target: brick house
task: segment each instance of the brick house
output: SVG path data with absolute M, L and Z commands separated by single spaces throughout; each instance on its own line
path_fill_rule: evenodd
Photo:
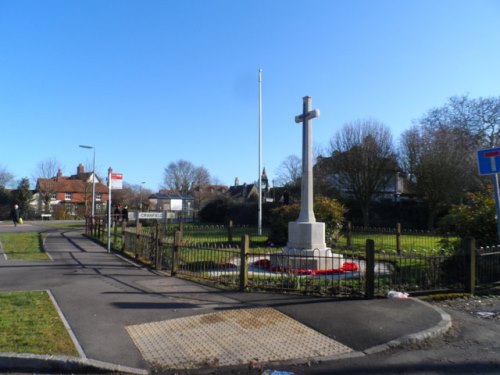
M 77 174 L 69 176 L 63 176 L 60 169 L 56 176 L 51 178 L 38 178 L 36 186 L 36 192 L 38 197 L 37 208 L 38 212 L 54 213 L 72 216 L 81 215 L 91 212 L 92 198 L 93 172 L 85 172 L 83 164 L 80 163 L 77 168 Z M 95 179 L 95 191 L 96 213 L 105 212 L 108 199 L 108 187 L 101 182 L 96 174 Z

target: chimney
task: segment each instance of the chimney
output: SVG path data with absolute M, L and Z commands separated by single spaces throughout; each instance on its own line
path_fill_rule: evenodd
M 56 180 L 62 177 L 62 173 L 61 169 L 58 169 L 57 175 L 56 176 Z
M 80 163 L 77 168 L 77 175 L 80 175 L 84 173 L 84 167 L 82 163 Z

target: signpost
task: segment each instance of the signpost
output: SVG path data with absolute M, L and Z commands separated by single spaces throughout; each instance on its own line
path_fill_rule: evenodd
M 477 150 L 477 156 L 479 172 L 480 175 L 491 175 L 494 188 L 494 192 L 496 205 L 497 235 L 498 243 L 500 243 L 500 193 L 499 188 L 498 173 L 500 173 L 500 148 L 492 148 L 488 149 Z
M 118 190 L 123 188 L 123 174 L 117 173 L 112 173 L 112 169 L 111 166 L 108 170 L 108 243 L 107 250 L 109 254 L 111 247 L 111 216 L 112 208 L 111 204 L 112 200 L 112 189 Z

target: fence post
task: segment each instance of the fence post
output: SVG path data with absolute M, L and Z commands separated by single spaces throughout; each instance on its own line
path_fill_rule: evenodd
M 233 221 L 231 220 L 229 220 L 228 227 L 228 242 L 231 243 L 233 242 Z
M 142 225 L 142 224 L 138 218 L 136 221 L 136 233 L 139 233 L 141 231 Z
M 347 239 L 346 237 L 347 242 L 347 246 L 349 249 L 352 245 L 352 224 L 349 220 L 347 223 Z
M 102 228 L 102 222 L 100 217 L 98 220 L 97 229 L 96 227 L 97 237 L 100 241 L 101 237 L 102 233 L 101 234 Z
M 476 279 L 476 246 L 475 239 L 471 237 L 467 237 L 465 240 L 465 253 L 467 269 L 466 270 L 467 274 L 466 281 L 466 291 L 472 295 L 473 295 L 475 291 Z
M 159 225 L 158 221 L 156 221 L 155 234 L 155 239 L 154 243 L 155 251 L 155 267 L 156 271 L 161 269 L 161 265 L 160 258 L 161 260 L 160 241 L 160 234 Z
M 367 238 L 365 248 L 366 261 L 365 280 L 365 298 L 370 299 L 374 298 L 375 280 L 375 260 L 374 241 Z
M 240 289 L 241 291 L 245 290 L 248 284 L 248 258 L 247 260 L 249 249 L 249 236 L 244 234 L 241 238 L 241 249 L 240 276 Z
M 121 242 L 121 251 L 124 252 L 125 250 L 125 235 L 127 223 L 124 219 L 124 221 L 122 221 L 122 225 Z
M 401 224 L 399 223 L 397 223 L 396 228 L 396 249 L 398 254 L 401 254 Z
M 119 222 L 117 217 L 115 215 L 116 219 L 114 223 L 114 239 L 113 243 L 114 247 L 116 247 L 117 237 L 118 228 L 118 224 Z
M 171 276 L 176 276 L 178 268 L 178 258 L 179 248 L 181 244 L 182 240 L 182 231 L 180 230 L 176 230 L 175 233 L 174 238 L 174 242 L 172 254 L 172 263 Z
M 140 241 L 142 229 L 142 225 L 138 218 L 137 217 L 136 226 L 136 239 L 134 249 L 134 254 L 135 258 L 138 258 L 138 251 L 140 244 L 141 241 Z

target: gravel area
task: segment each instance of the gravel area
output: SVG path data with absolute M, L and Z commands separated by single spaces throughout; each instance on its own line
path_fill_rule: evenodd
M 450 309 L 454 311 L 458 311 L 466 313 L 476 318 L 492 320 L 498 324 L 500 320 L 500 295 L 491 295 L 489 296 L 485 296 L 465 297 L 446 300 L 438 302 L 432 302 L 433 304 L 446 310 Z

